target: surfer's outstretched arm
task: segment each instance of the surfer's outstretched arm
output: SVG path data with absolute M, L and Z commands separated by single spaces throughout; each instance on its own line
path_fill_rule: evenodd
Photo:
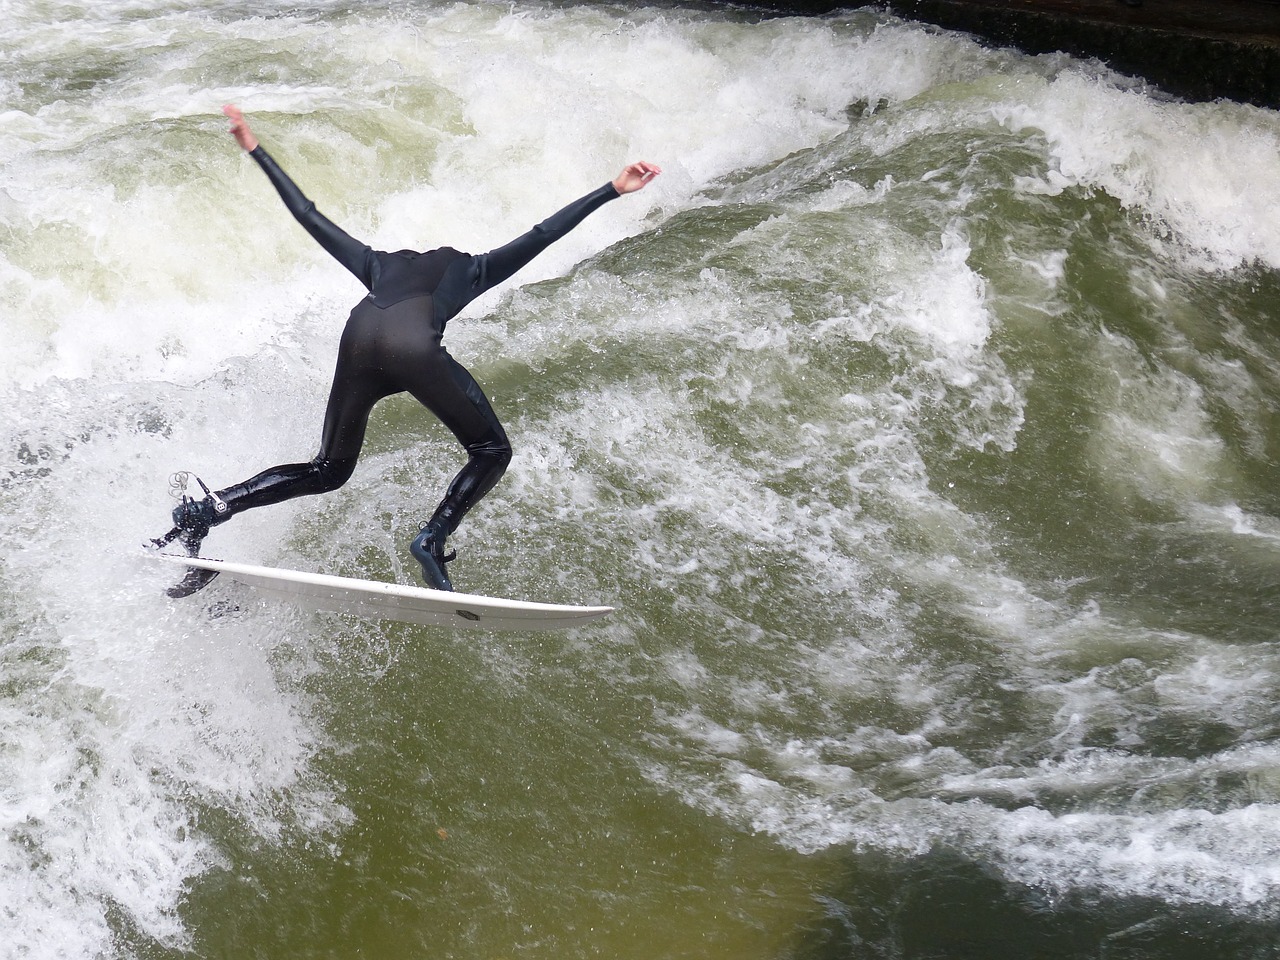
M 223 112 L 231 121 L 230 131 L 240 146 L 252 156 L 273 184 L 290 213 L 325 250 L 359 279 L 368 289 L 373 285 L 372 268 L 375 255 L 369 246 L 354 239 L 317 210 L 314 203 L 308 199 L 260 144 L 241 111 L 233 105 L 223 106 Z
M 628 165 L 615 179 L 563 208 L 521 236 L 503 246 L 475 258 L 476 268 L 468 298 L 474 298 L 508 279 L 550 245 L 567 234 L 599 207 L 623 194 L 637 191 L 653 180 L 662 171 L 655 165 L 642 160 Z

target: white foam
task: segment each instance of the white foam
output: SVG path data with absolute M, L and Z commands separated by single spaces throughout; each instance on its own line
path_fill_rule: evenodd
M 1023 187 L 1057 194 L 1071 185 L 1100 189 L 1174 233 L 1182 245 L 1212 268 L 1230 268 L 1256 260 L 1274 267 L 1280 265 L 1280 219 L 1274 215 L 1280 204 L 1280 120 L 1274 112 L 1223 103 L 1197 104 L 1163 102 L 1068 69 L 1032 96 L 1024 84 L 1022 101 L 998 105 L 993 112 L 1001 122 L 1017 132 L 1032 128 L 1042 131 L 1048 140 L 1052 165 L 1043 178 L 1023 180 Z
M 164 526 L 163 476 L 191 465 L 218 485 L 265 464 L 312 455 L 338 330 L 360 290 L 289 219 L 252 163 L 236 153 L 217 107 L 237 99 L 305 190 L 350 231 L 380 246 L 494 246 L 644 155 L 668 171 L 644 193 L 609 204 L 518 281 L 567 277 L 554 287 L 494 293 L 450 327 L 450 348 L 501 389 L 518 454 L 501 492 L 523 539 L 568 523 L 598 535 L 743 657 L 619 616 L 606 636 L 620 646 L 652 641 L 662 700 L 642 765 L 684 801 L 806 853 L 845 843 L 912 855 L 944 842 L 994 865 L 1009 881 L 1248 909 L 1276 901 L 1274 752 L 1263 744 L 1196 758 L 1138 756 L 1150 725 L 1169 715 L 1264 731 L 1276 666 L 1270 656 L 1179 631 L 1146 630 L 1098 607 L 1028 583 L 1000 559 L 998 519 L 965 512 L 935 471 L 955 453 L 1018 451 L 1026 384 L 1003 360 L 991 281 L 972 261 L 973 184 L 931 159 L 920 183 L 858 167 L 925 139 L 1020 134 L 1050 167 L 1016 182 L 1023 191 L 1103 190 L 1154 221 L 1152 250 L 1168 231 L 1211 266 L 1280 262 L 1275 117 L 1263 110 L 1157 102 L 1085 75 L 874 15 L 749 23 L 732 14 L 468 5 L 360 10 L 302 19 L 266 3 L 244 18 L 129 0 L 59 23 L 23 3 L 12 22 L 25 70 L 117 50 L 130 65 L 117 82 L 35 103 L 0 69 L 0 90 L 20 104 L 0 114 L 0 224 L 13 238 L 0 255 L 6 350 L 0 358 L 0 426 L 15 458 L 0 476 L 7 651 L 14 643 L 37 664 L 0 706 L 9 747 L 0 758 L 0 912 L 20 953 L 92 957 L 110 950 L 109 904 L 166 948 L 188 945 L 178 909 L 193 880 L 222 861 L 194 811 L 212 805 L 261 843 L 340 833 L 350 819 L 314 762 L 329 745 L 289 648 L 324 640 L 280 607 L 217 623 L 159 600 L 160 574 L 119 558 Z M 1099 368 L 1118 372 L 1090 455 L 1117 495 L 1172 504 L 1191 525 L 1271 551 L 1280 530 L 1214 487 L 1231 470 L 1201 386 L 1110 333 L 1097 339 Z M 425 442 L 380 437 L 383 448 L 327 515 L 382 546 L 371 512 L 408 518 L 450 471 Z M 1029 300 L 1051 317 L 1070 271 L 1059 236 L 1011 250 Z M 259 561 L 284 548 L 300 514 L 287 504 L 236 527 L 235 549 Z M 1239 367 L 1202 360 L 1217 390 L 1263 411 L 1267 393 Z M 559 376 L 553 411 L 526 412 L 511 368 Z M 1178 806 L 1234 775 L 1253 786 L 1215 811 Z M 1167 305 L 1177 290 L 1154 273 L 1133 279 L 1141 298 Z M 256 57 L 293 65 L 250 84 L 236 65 Z M 619 240 L 654 230 L 645 243 L 616 248 L 595 266 L 573 266 Z M 575 587 L 609 589 L 610 571 L 579 570 Z M 1071 789 L 1089 793 L 1091 810 L 1061 810 Z M 85 592 L 105 599 L 96 617 L 83 616 Z M 567 386 L 580 356 L 601 360 Z
M 1115 372 L 1098 386 L 1098 393 L 1109 387 L 1111 395 L 1104 404 L 1108 411 L 1091 445 L 1105 477 L 1120 489 L 1128 487 L 1137 495 L 1156 501 L 1183 500 L 1189 494 L 1198 499 L 1208 493 L 1226 469 L 1224 444 L 1207 409 L 1205 391 L 1196 380 L 1180 371 L 1166 367 L 1152 368 L 1137 345 L 1124 336 L 1104 331 L 1097 342 L 1101 367 Z

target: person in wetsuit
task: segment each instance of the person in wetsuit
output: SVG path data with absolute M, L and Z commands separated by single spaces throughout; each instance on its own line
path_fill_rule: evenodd
M 631 163 L 612 181 L 578 199 L 516 239 L 485 254 L 471 255 L 445 246 L 422 252 L 407 250 L 384 253 L 354 239 L 321 214 L 259 143 L 238 107 L 224 106 L 236 141 L 262 168 L 292 215 L 323 248 L 362 282 L 370 293 L 353 308 L 340 340 L 335 373 L 325 415 L 319 452 L 311 461 L 272 467 L 247 480 L 196 499 L 184 495 L 173 513 L 174 529 L 154 543 L 161 546 L 176 539 L 195 557 L 209 529 L 246 510 L 340 488 L 352 475 L 362 447 L 371 410 L 380 399 L 408 391 L 452 432 L 468 453 L 468 461 L 450 483 L 441 502 L 410 545 L 428 587 L 453 590 L 444 565 L 455 556 L 443 546 L 464 517 L 503 475 L 513 452 L 502 425 L 475 379 L 441 344 L 445 327 L 469 302 L 510 277 L 603 204 L 645 186 L 662 171 L 649 162 Z M 169 589 L 170 596 L 186 596 L 207 584 L 214 574 L 192 568 L 182 582 Z

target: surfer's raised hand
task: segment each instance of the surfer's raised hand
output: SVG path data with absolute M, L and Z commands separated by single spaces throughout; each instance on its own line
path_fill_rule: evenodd
M 259 144 L 248 123 L 240 109 L 234 105 L 228 104 L 223 106 L 222 111 L 231 121 L 230 131 L 244 151 L 253 151 Z
M 619 194 L 624 194 L 636 191 L 648 184 L 651 180 L 661 173 L 660 167 L 642 160 L 628 165 L 613 181 L 613 185 Z

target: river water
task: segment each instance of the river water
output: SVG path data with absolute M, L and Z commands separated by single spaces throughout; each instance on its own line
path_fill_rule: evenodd
M 0 956 L 19 958 L 877 958 L 1274 958 L 1280 915 L 1280 115 L 1230 103 L 1182 104 L 1086 61 L 1005 51 L 874 11 L 767 20 L 735 10 L 560 3 L 3 0 L 0 56 Z M 390 624 L 297 608 L 219 583 L 183 603 L 162 596 L 171 575 L 138 547 L 167 528 L 169 473 L 190 468 L 218 487 L 314 452 L 339 332 L 363 289 L 304 235 L 226 132 L 222 103 L 242 105 L 263 141 L 329 217 L 378 248 L 495 247 L 641 157 L 666 170 L 650 188 L 608 205 L 507 285 L 475 302 L 448 327 L 447 344 L 483 383 L 517 447 L 508 476 L 458 532 L 454 582 L 469 592 L 617 606 L 612 618 L 570 633 L 502 635 Z M 376 409 L 362 465 L 342 491 L 246 514 L 211 535 L 207 552 L 239 561 L 415 583 L 407 543 L 461 461 L 454 440 L 411 401 L 394 397 Z

